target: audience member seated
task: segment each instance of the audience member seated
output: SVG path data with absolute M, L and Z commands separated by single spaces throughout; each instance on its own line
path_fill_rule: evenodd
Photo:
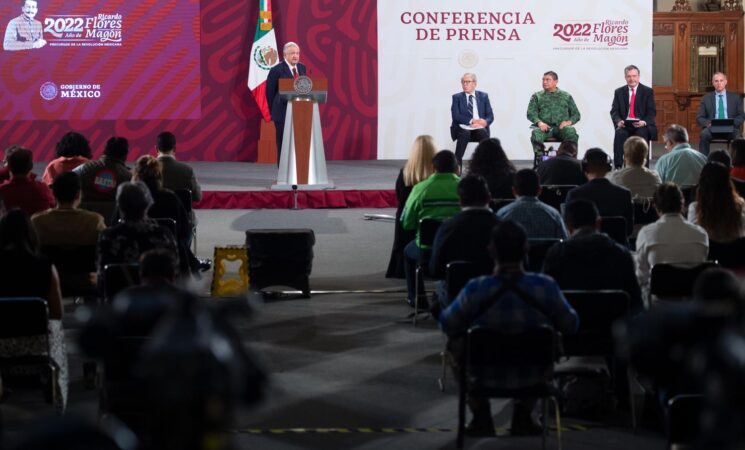
M 701 170 L 706 162 L 706 156 L 691 147 L 687 130 L 682 126 L 673 123 L 665 132 L 664 137 L 664 142 L 665 150 L 668 152 L 659 158 L 655 167 L 660 177 L 662 182 L 672 182 L 682 187 L 696 184 Z
M 492 198 L 496 199 L 513 198 L 512 188 L 515 171 L 515 167 L 507 157 L 500 141 L 496 138 L 490 138 L 481 141 L 474 151 L 468 167 L 468 174 L 479 175 L 486 180 Z
M 745 139 L 735 139 L 730 144 L 730 153 L 732 161 L 731 176 L 736 179 L 741 180 L 745 180 Z
M 407 301 L 412 307 L 415 303 L 415 274 L 416 266 L 420 256 L 420 244 L 419 223 L 422 218 L 432 218 L 444 220 L 453 216 L 460 211 L 460 207 L 457 187 L 460 179 L 458 175 L 459 167 L 454 153 L 448 150 L 442 150 L 433 158 L 434 174 L 414 186 L 402 212 L 401 221 L 404 230 L 417 230 L 416 238 L 408 243 L 404 249 L 405 259 L 405 273 L 407 285 Z M 421 298 L 419 304 L 426 305 L 426 298 Z M 424 293 L 422 280 L 419 291 Z
M 176 140 L 174 134 L 168 131 L 165 131 L 158 134 L 156 143 L 157 157 L 162 166 L 163 188 L 175 191 L 181 189 L 187 189 L 191 191 L 193 201 L 199 201 L 202 196 L 201 188 L 194 174 L 193 168 L 188 164 L 178 161 L 175 156 L 176 150 Z
M 428 178 L 434 171 L 432 161 L 437 151 L 434 139 L 428 135 L 421 135 L 416 138 L 411 147 L 408 160 L 398 175 L 395 186 L 395 191 L 398 204 L 395 217 L 394 241 L 386 274 L 386 278 L 405 278 L 404 262 L 404 247 L 416 237 L 416 230 L 404 230 L 401 221 L 401 217 L 404 207 L 414 185 Z
M 54 207 L 55 203 L 53 196 L 48 186 L 31 178 L 29 174 L 33 166 L 33 156 L 31 150 L 24 148 L 18 148 L 8 156 L 8 167 L 12 177 L 0 186 L 0 194 L 3 198 L 7 209 L 20 208 L 30 216 L 37 212 Z
M 584 290 L 621 289 L 629 294 L 632 311 L 640 311 L 643 307 L 640 287 L 636 277 L 634 263 L 631 253 L 606 235 L 599 232 L 601 219 L 594 202 L 581 199 L 568 202 L 565 207 L 564 218 L 571 236 L 568 240 L 556 244 L 549 249 L 544 261 L 543 273 L 554 278 L 563 290 L 577 289 Z
M 707 259 L 709 243 L 706 231 L 699 226 L 691 223 L 683 218 L 684 205 L 683 196 L 679 188 L 674 183 L 663 183 L 657 189 L 654 196 L 654 203 L 659 219 L 655 222 L 644 226 L 639 232 L 636 242 L 636 252 L 637 276 L 644 295 L 648 296 L 651 267 L 658 263 L 702 262 Z
M 533 169 L 522 169 L 515 174 L 513 189 L 516 200 L 498 210 L 496 216 L 501 220 L 512 220 L 518 223 L 526 230 L 529 239 L 559 238 L 564 240 L 567 236 L 567 232 L 559 212 L 552 207 L 538 200 L 541 189 L 538 176 Z
M 462 211 L 444 222 L 439 228 L 432 246 L 432 254 L 430 260 L 430 273 L 433 277 L 441 280 L 437 295 L 438 300 L 443 306 L 447 306 L 451 300 L 447 295 L 446 270 L 447 264 L 454 261 L 468 261 L 476 263 L 484 269 L 483 273 L 489 273 L 493 265 L 493 261 L 488 251 L 488 246 L 491 230 L 500 222 L 489 208 L 490 197 L 486 181 L 481 176 L 469 174 L 459 181 L 458 190 Z
M 46 184 L 51 186 L 56 176 L 61 173 L 70 171 L 87 162 L 92 158 L 92 152 L 88 141 L 82 134 L 72 131 L 64 135 L 56 145 L 56 158 L 49 162 L 45 169 L 41 180 Z
M 633 198 L 651 198 L 654 194 L 657 187 L 661 182 L 659 174 L 657 172 L 647 169 L 645 165 L 649 149 L 647 142 L 642 138 L 638 136 L 632 136 L 626 140 L 623 146 L 624 158 L 625 167 L 611 173 L 609 177 L 610 181 L 617 185 L 625 187 L 630 190 Z
M 701 172 L 696 193 L 696 200 L 689 205 L 688 214 L 688 220 L 703 227 L 708 234 L 709 240 L 720 242 L 729 242 L 741 237 L 745 236 L 745 211 L 743 198 L 736 191 L 734 185 L 729 175 L 729 171 L 724 165 L 715 162 L 706 164 Z
M 745 195 L 745 180 L 739 179 L 733 176 L 732 173 L 733 167 L 732 163 L 732 159 L 730 155 L 727 151 L 720 149 L 710 152 L 707 158 L 707 162 L 717 162 L 723 164 L 730 171 L 730 175 L 734 186 L 736 191 L 741 197 Z
M 80 175 L 82 190 L 82 202 L 115 202 L 117 187 L 122 183 L 131 179 L 131 174 L 125 163 L 129 149 L 129 145 L 127 139 L 120 137 L 112 137 L 107 141 L 103 155 L 97 160 L 90 161 L 74 170 Z
M 540 163 L 536 169 L 541 185 L 582 185 L 588 181 L 582 169 L 581 162 L 577 160 L 578 149 L 576 142 L 565 141 L 560 144 L 555 157 L 547 160 Z
M 9 156 L 14 152 L 20 148 L 23 148 L 18 145 L 13 145 L 5 149 L 4 153 L 3 162 L 2 160 L 3 165 L 0 169 L 0 184 L 10 179 L 10 175 L 11 176 L 9 167 L 7 165 Z M 36 179 L 37 175 L 32 172 L 28 174 L 31 179 Z
M 0 220 L 0 297 L 38 297 L 46 300 L 49 312 L 49 333 L 51 356 L 59 368 L 58 383 L 61 405 L 66 404 L 68 372 L 64 336 L 61 319 L 63 314 L 59 278 L 56 270 L 49 260 L 39 254 L 33 229 L 26 213 L 18 209 L 11 209 Z M 15 356 L 21 351 L 42 354 L 48 354 L 46 340 L 39 335 L 20 338 L 0 339 L 0 356 Z M 24 319 L 19 317 L 19 322 Z
M 176 239 L 169 230 L 148 219 L 147 210 L 154 203 L 149 190 L 143 182 L 125 182 L 120 184 L 117 190 L 116 202 L 118 211 L 122 218 L 120 222 L 104 230 L 101 234 L 98 244 L 98 259 L 97 264 L 99 285 L 103 280 L 103 272 L 106 265 L 113 263 L 134 263 L 138 262 L 140 255 L 148 250 L 156 248 L 164 249 L 178 255 Z
M 63 172 L 56 176 L 51 188 L 57 203 L 55 208 L 40 212 L 32 216 L 31 221 L 36 232 L 40 245 L 64 246 L 93 245 L 97 243 L 100 232 L 105 228 L 104 219 L 100 214 L 84 210 L 78 208 L 80 201 L 80 192 L 81 188 L 79 176 L 73 172 Z
M 627 236 L 632 234 L 633 228 L 633 208 L 631 191 L 624 187 L 613 184 L 606 176 L 613 166 L 609 156 L 600 148 L 590 148 L 585 154 L 583 161 L 584 171 L 589 181 L 584 185 L 571 190 L 567 195 L 566 203 L 579 199 L 584 199 L 593 202 L 601 215 L 605 217 L 614 216 L 622 216 L 626 221 Z
M 449 307 L 441 313 L 439 319 L 442 330 L 448 335 L 448 349 L 454 357 L 450 359 L 457 365 L 462 363 L 465 344 L 464 337 L 468 329 L 475 326 L 486 326 L 507 333 L 521 333 L 547 324 L 563 334 L 576 332 L 579 320 L 577 314 L 567 302 L 555 281 L 544 275 L 524 272 L 522 264 L 527 250 L 527 236 L 524 228 L 512 221 L 505 221 L 494 228 L 491 235 L 490 251 L 496 262 L 494 275 L 480 277 L 469 281 Z M 516 435 L 540 434 L 541 427 L 531 415 L 537 399 L 531 398 L 516 398 L 512 417 L 511 434 Z M 494 436 L 494 427 L 488 398 L 469 397 L 467 402 L 473 417 L 466 429 L 467 434 Z M 542 380 L 542 373 L 512 373 L 508 367 L 494 376 L 495 385 L 513 388 L 530 385 Z M 458 378 L 459 372 L 456 366 L 453 370 Z

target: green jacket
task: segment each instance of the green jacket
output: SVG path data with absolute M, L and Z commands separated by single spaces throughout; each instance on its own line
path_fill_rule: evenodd
M 419 224 L 420 220 L 428 217 L 446 219 L 460 212 L 460 200 L 457 192 L 457 188 L 460 178 L 455 173 L 434 173 L 428 178 L 415 185 L 407 200 L 401 217 L 402 227 L 406 230 L 417 230 L 416 244 L 420 247 Z
M 554 92 L 540 91 L 532 95 L 528 106 L 527 115 L 528 120 L 535 126 L 541 121 L 552 127 L 558 126 L 562 121 L 569 120 L 575 125 L 580 119 L 580 113 L 571 95 L 567 92 L 557 88 Z

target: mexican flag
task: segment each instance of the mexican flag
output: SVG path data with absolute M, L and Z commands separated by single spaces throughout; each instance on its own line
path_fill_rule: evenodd
M 250 62 L 247 85 L 260 109 L 262 113 L 264 120 L 271 121 L 270 109 L 266 101 L 265 93 L 267 76 L 269 71 L 272 66 L 276 65 L 279 59 L 275 34 L 272 23 L 271 0 L 259 0 L 259 14 L 257 24 L 250 56 Z

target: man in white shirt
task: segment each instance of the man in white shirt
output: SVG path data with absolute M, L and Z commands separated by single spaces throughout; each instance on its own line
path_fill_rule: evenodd
M 709 242 L 707 233 L 703 228 L 687 221 L 682 215 L 684 205 L 683 196 L 679 188 L 673 182 L 660 184 L 655 192 L 654 199 L 655 208 L 659 216 L 657 221 L 643 227 L 639 232 L 636 242 L 636 254 L 637 276 L 644 296 L 648 296 L 651 267 L 658 263 L 702 262 L 707 259 Z

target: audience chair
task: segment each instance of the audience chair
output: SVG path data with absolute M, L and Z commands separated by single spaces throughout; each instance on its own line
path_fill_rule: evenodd
M 468 281 L 479 276 L 490 274 L 494 267 L 485 268 L 474 262 L 468 261 L 454 261 L 447 264 L 446 269 L 447 295 L 449 301 L 453 301 L 457 296 Z M 438 380 L 438 384 L 441 392 L 444 392 L 449 354 L 447 350 L 440 351 L 442 374 Z
M 114 264 L 107 264 L 104 269 L 103 292 L 103 297 L 105 302 L 110 304 L 118 292 L 128 287 L 140 284 L 139 267 L 139 263 L 116 263 Z
M 544 140 L 543 151 L 541 155 L 534 153 L 534 160 L 533 169 L 536 169 L 540 163 L 544 160 L 556 155 L 556 150 L 553 146 L 547 147 L 546 144 L 560 144 L 563 142 L 557 137 L 549 137 Z M 532 140 L 530 148 L 533 149 Z M 531 127 L 531 131 L 532 129 L 535 127 Z
M 502 208 L 510 204 L 516 200 L 513 198 L 511 199 L 492 199 L 489 204 L 490 209 L 495 213 L 496 213 Z
M 548 250 L 556 244 L 562 242 L 562 239 L 555 239 L 551 238 L 541 239 L 536 238 L 534 239 L 528 239 L 528 251 L 526 257 L 525 265 L 526 271 L 533 272 L 542 272 L 543 264 Z
M 192 191 L 188 189 L 177 189 L 173 191 L 177 196 L 181 202 L 185 209 L 189 217 L 192 222 L 192 236 L 191 243 L 193 247 L 193 253 L 196 254 L 197 250 L 197 230 L 195 217 L 193 209 Z
M 558 394 L 553 382 L 554 362 L 557 356 L 556 351 L 559 336 L 549 327 L 541 327 L 527 332 L 512 334 L 503 333 L 495 329 L 475 327 L 468 330 L 465 355 L 459 366 L 460 377 L 459 386 L 457 449 L 463 449 L 465 435 L 466 399 L 470 396 L 489 398 L 517 398 L 530 397 L 542 399 L 543 419 L 543 428 L 542 441 L 544 450 L 548 428 L 548 399 L 552 399 L 556 407 L 556 425 L 558 445 L 561 449 L 560 420 L 557 398 Z M 536 384 L 519 388 L 506 387 L 499 384 L 500 376 L 505 370 L 517 373 L 540 373 L 545 375 L 544 379 Z
M 655 222 L 658 218 L 656 210 L 654 207 L 652 198 L 638 198 L 633 200 L 634 214 L 634 225 L 646 225 Z
M 629 244 L 627 233 L 626 220 L 623 216 L 601 216 L 601 232 L 606 234 L 618 243 L 628 248 Z
M 684 263 L 659 263 L 652 266 L 650 277 L 650 307 L 653 296 L 656 300 L 676 301 L 687 300 L 691 299 L 695 282 L 699 274 L 706 269 L 719 266 L 717 262 L 713 261 L 704 261 L 706 262 Z
M 48 305 L 44 299 L 36 297 L 8 297 L 0 299 L 0 339 L 41 337 L 39 348 L 29 348 L 20 350 L 16 356 L 0 357 L 0 373 L 16 367 L 31 367 L 41 371 L 42 386 L 46 403 L 54 403 L 58 411 L 62 412 L 61 398 L 57 393 L 59 369 L 51 356 L 51 350 L 49 335 L 49 326 Z
M 711 261 L 715 261 L 721 266 L 730 269 L 741 271 L 745 269 L 745 238 L 740 238 L 730 242 L 719 242 L 710 240 L 708 258 Z
M 628 294 L 621 290 L 566 290 L 562 292 L 569 303 L 579 316 L 579 327 L 577 333 L 562 335 L 563 349 L 563 356 L 572 357 L 604 357 L 607 361 L 611 361 L 611 375 L 614 381 L 613 386 L 617 386 L 617 380 L 621 375 L 617 369 L 615 357 L 616 353 L 612 331 L 614 323 L 629 316 L 630 308 L 630 299 Z M 629 400 L 632 428 L 636 429 L 635 403 L 630 387 L 634 378 L 629 365 L 627 367 L 626 376 L 629 386 Z
M 62 297 L 78 297 L 89 298 L 96 297 L 98 293 L 96 286 L 91 277 L 96 271 L 96 245 L 76 246 L 58 246 L 46 245 L 41 247 L 41 253 L 50 259 L 58 271 Z
M 666 415 L 666 429 L 667 433 L 668 449 L 679 449 L 694 448 L 700 429 L 701 414 L 702 410 L 703 396 L 699 394 L 682 394 L 675 396 L 668 401 Z
M 93 201 L 87 202 L 81 202 L 79 208 L 98 213 L 103 216 L 104 220 L 106 226 L 110 226 L 113 224 L 113 220 L 114 214 L 116 210 L 116 203 L 112 201 L 113 202 Z
M 160 227 L 167 229 L 171 232 L 174 238 L 178 240 L 177 227 L 176 220 L 169 218 L 151 218 L 151 220 L 157 222 Z
M 544 185 L 538 197 L 539 200 L 561 212 L 561 206 L 566 200 L 567 193 L 578 185 Z
M 689 205 L 694 201 L 695 201 L 697 185 L 684 185 L 680 187 L 681 191 L 683 195 L 686 211 Z
M 415 274 L 415 287 L 414 310 L 412 317 L 412 324 L 417 327 L 417 320 L 420 313 L 419 306 L 419 298 L 421 294 L 426 296 L 426 292 L 419 292 L 420 286 L 420 280 L 423 286 L 424 278 L 428 276 L 429 261 L 431 256 L 431 247 L 434 241 L 437 231 L 442 223 L 442 219 L 428 218 L 422 218 L 419 224 L 419 260 L 416 267 Z

